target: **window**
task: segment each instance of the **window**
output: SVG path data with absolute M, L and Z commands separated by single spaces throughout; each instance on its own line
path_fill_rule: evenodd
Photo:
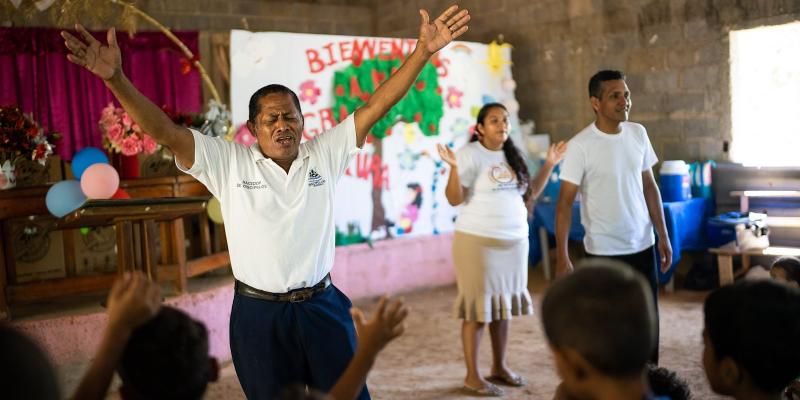
M 800 166 L 800 21 L 786 24 L 730 32 L 731 76 L 731 116 L 732 135 L 731 160 L 750 166 Z

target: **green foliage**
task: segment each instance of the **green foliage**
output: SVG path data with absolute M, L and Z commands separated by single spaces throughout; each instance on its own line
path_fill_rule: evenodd
M 380 120 L 376 123 L 370 133 L 376 138 L 381 139 L 388 135 L 391 129 L 398 121 L 417 122 L 423 134 L 427 136 L 434 136 L 438 134 L 440 120 L 443 115 L 443 106 L 436 68 L 429 62 L 425 66 L 407 94 Z M 333 81 L 334 89 L 334 100 L 333 111 L 339 113 L 340 117 L 353 112 L 359 107 L 365 104 L 378 86 L 400 67 L 401 59 L 384 55 L 380 55 L 372 59 L 364 60 L 360 63 L 355 63 L 340 71 L 335 72 Z

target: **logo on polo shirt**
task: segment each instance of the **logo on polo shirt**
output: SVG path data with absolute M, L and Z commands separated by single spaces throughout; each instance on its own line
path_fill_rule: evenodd
M 251 189 L 249 190 L 260 189 L 268 189 L 268 186 L 260 180 L 254 181 L 243 180 L 239 183 L 235 183 L 237 188 Z
M 309 186 L 317 187 L 322 185 L 326 182 L 324 178 L 320 175 L 313 169 L 310 169 L 309 174 L 308 180 L 309 182 Z

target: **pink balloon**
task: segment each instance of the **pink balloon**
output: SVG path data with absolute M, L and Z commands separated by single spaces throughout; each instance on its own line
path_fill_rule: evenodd
M 115 194 L 119 186 L 119 177 L 118 173 L 111 165 L 102 163 L 96 163 L 88 167 L 83 173 L 81 177 L 80 185 L 83 192 L 89 199 L 109 199 Z

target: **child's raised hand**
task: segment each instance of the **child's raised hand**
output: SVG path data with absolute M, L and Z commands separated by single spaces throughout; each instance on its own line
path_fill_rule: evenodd
M 132 331 L 152 318 L 157 314 L 161 304 L 161 287 L 156 283 L 151 281 L 141 272 L 126 273 L 115 282 L 109 294 L 107 304 L 108 309 L 109 329 L 115 329 L 127 333 Z
M 350 310 L 354 320 L 358 334 L 358 346 L 374 354 L 376 354 L 392 340 L 401 335 L 405 329 L 403 322 L 408 314 L 408 308 L 404 306 L 402 300 L 396 300 L 390 304 L 387 296 L 383 296 L 380 300 L 371 320 L 367 321 L 363 312 L 359 309 L 354 307 Z

